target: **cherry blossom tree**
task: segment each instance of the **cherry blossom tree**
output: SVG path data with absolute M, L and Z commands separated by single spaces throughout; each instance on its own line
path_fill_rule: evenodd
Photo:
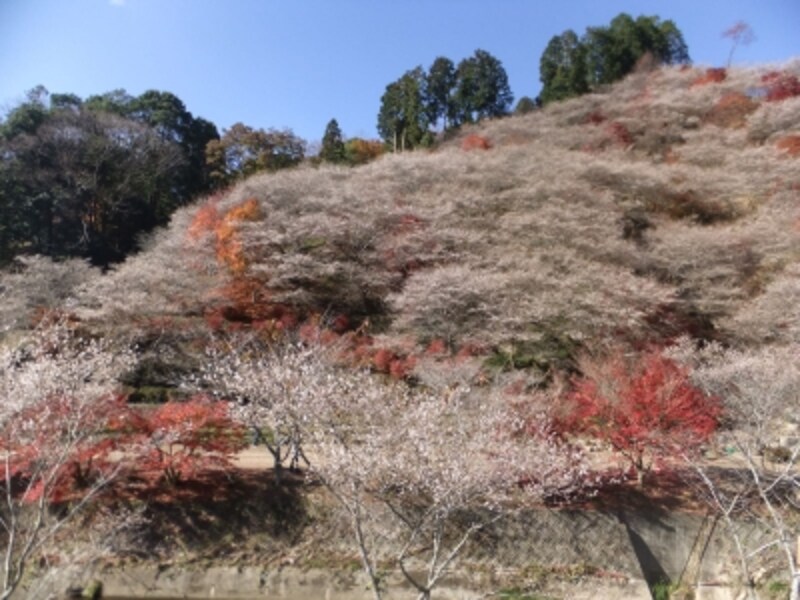
M 2 467 L 0 521 L 3 561 L 0 598 L 5 600 L 20 586 L 26 573 L 41 550 L 115 478 L 122 466 L 119 462 L 104 460 L 108 453 L 107 427 L 119 400 L 113 393 L 118 373 L 132 363 L 132 354 L 125 350 L 110 351 L 108 345 L 98 341 L 81 339 L 61 324 L 38 329 L 16 346 L 7 345 L 0 347 L 0 457 Z M 55 503 L 59 510 L 50 510 Z
M 389 560 L 399 568 L 422 600 L 426 599 L 475 534 L 533 499 L 539 501 L 554 495 L 567 496 L 579 489 L 585 480 L 581 457 L 575 450 L 559 442 L 544 416 L 523 421 L 537 424 L 523 434 L 522 417 L 507 408 L 506 398 L 471 392 L 463 382 L 435 390 L 406 384 L 363 371 L 333 365 L 334 348 L 294 344 L 266 347 L 252 340 L 230 340 L 226 349 L 211 351 L 200 381 L 237 403 L 232 412 L 253 428 L 262 431 L 277 472 L 294 451 L 305 459 L 309 478 L 323 485 L 336 500 L 352 531 L 355 546 L 376 599 L 383 597 L 378 561 L 386 557 L 386 540 L 396 540 Z M 422 578 L 415 572 L 420 560 L 425 564 Z
M 208 388 L 215 394 L 231 401 L 231 414 L 252 430 L 254 442 L 264 445 L 272 458 L 275 478 L 280 481 L 283 468 L 288 460 L 291 467 L 297 467 L 304 459 L 302 421 L 309 416 L 305 413 L 321 402 L 317 398 L 329 399 L 341 392 L 342 381 L 347 379 L 337 377 L 336 371 L 325 365 L 323 357 L 326 351 L 316 346 L 306 347 L 298 344 L 268 345 L 254 337 L 242 337 L 213 341 L 207 352 L 207 357 L 200 376 L 189 385 Z
M 390 558 L 423 600 L 427 598 L 474 535 L 533 499 L 540 500 L 551 495 L 570 495 L 582 486 L 585 474 L 580 454 L 558 442 L 542 414 L 534 431 L 520 435 L 522 419 L 508 408 L 503 398 L 471 393 L 467 386 L 453 386 L 436 392 L 422 387 L 413 388 L 401 382 L 388 383 L 365 372 L 347 372 L 328 369 L 327 381 L 336 382 L 322 394 L 309 394 L 303 397 L 314 404 L 306 405 L 300 424 L 313 454 L 308 471 L 330 491 L 347 513 L 358 550 L 377 599 L 383 594 L 376 566 L 380 540 L 399 540 Z M 422 577 L 413 568 L 422 561 Z
M 17 257 L 13 266 L 0 274 L 0 335 L 12 329 L 29 327 L 36 316 L 48 311 L 60 311 L 69 310 L 75 306 L 78 288 L 98 278 L 99 270 L 90 266 L 87 261 L 80 259 L 69 259 L 57 262 L 45 256 L 34 255 Z
M 766 345 L 756 349 L 725 349 L 715 343 L 699 350 L 684 338 L 672 351 L 673 356 L 693 366 L 692 379 L 698 386 L 722 398 L 726 428 L 720 435 L 719 442 L 733 448 L 738 466 L 734 471 L 735 485 L 724 485 L 715 478 L 706 464 L 690 461 L 706 487 L 713 506 L 725 519 L 738 552 L 741 573 L 746 585 L 753 588 L 752 563 L 769 549 L 777 549 L 783 555 L 790 584 L 790 600 L 800 600 L 800 567 L 796 553 L 800 535 L 796 522 L 800 509 L 797 502 L 800 480 L 797 468 L 800 461 L 799 423 L 797 415 L 798 399 L 800 395 L 800 348 L 799 344 Z M 749 517 L 757 520 L 768 539 L 752 548 L 738 532 L 734 520 L 754 497 L 759 509 L 746 511 Z
M 455 388 L 443 396 L 422 391 L 413 394 L 410 402 L 368 441 L 370 455 L 381 456 L 376 468 L 377 495 L 395 517 L 401 543 L 394 558 L 404 576 L 417 592 L 417 600 L 427 600 L 443 576 L 475 534 L 533 501 L 539 502 L 552 497 L 566 498 L 577 492 L 586 481 L 581 455 L 556 437 L 544 413 L 527 418 L 507 405 L 507 399 L 497 395 L 479 400 L 465 388 Z M 421 574 L 411 567 L 420 563 Z

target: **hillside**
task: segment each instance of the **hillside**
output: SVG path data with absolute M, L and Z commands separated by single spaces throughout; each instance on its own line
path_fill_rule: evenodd
M 89 536 L 112 538 L 108 554 L 132 560 L 261 565 L 360 565 L 376 599 L 387 571 L 426 598 L 461 555 L 497 574 L 510 565 L 482 563 L 480 548 L 503 548 L 502 517 L 523 533 L 544 524 L 541 507 L 587 511 L 628 548 L 622 576 L 602 564 L 579 565 L 576 578 L 644 579 L 653 590 L 668 577 L 683 578 L 692 559 L 699 579 L 705 551 L 725 584 L 792 586 L 800 596 L 800 570 L 792 549 L 798 532 L 800 430 L 800 61 L 743 69 L 666 68 L 635 73 L 616 85 L 521 116 L 485 121 L 441 138 L 433 149 L 388 155 L 356 168 L 306 165 L 249 179 L 175 213 L 169 226 L 151 235 L 143 251 L 105 273 L 74 260 L 57 263 L 31 256 L 0 280 L 0 391 L 14 400 L 0 416 L 0 448 L 23 448 L 6 477 L 10 508 L 25 513 L 35 492 L 64 507 L 90 489 L 103 497 L 93 523 Z M 696 511 L 701 505 L 714 521 L 688 519 L 696 538 L 666 572 L 644 565 L 629 521 L 610 519 L 620 511 Z M 573 534 L 565 544 L 568 567 L 547 556 L 552 539 L 518 560 L 501 582 L 535 591 L 542 572 L 571 574 L 587 555 Z M 273 468 L 250 473 L 232 461 L 247 445 L 264 445 Z M 141 507 L 127 530 L 115 510 Z M 38 487 L 32 484 L 45 470 L 53 476 Z M 653 524 L 640 526 L 658 543 Z M 42 470 L 51 454 L 63 461 Z M 733 542 L 708 543 L 729 533 Z M 44 324 L 27 338 L 31 323 Z
M 442 352 L 485 355 L 500 364 L 539 368 L 562 367 L 578 348 L 616 342 L 662 344 L 682 334 L 738 345 L 768 341 L 797 341 L 799 314 L 792 299 L 800 257 L 797 141 L 800 134 L 800 99 L 796 87 L 797 62 L 778 70 L 766 67 L 732 71 L 719 82 L 721 70 L 665 69 L 635 75 L 604 92 L 552 105 L 531 115 L 488 121 L 442 142 L 435 150 L 388 156 L 356 169 L 321 167 L 253 177 L 229 191 L 174 216 L 170 229 L 157 235 L 149 248 L 91 286 L 81 303 L 94 306 L 94 314 L 136 318 L 217 312 L 216 325 L 290 326 L 319 321 L 338 332 L 368 332 L 374 349 L 386 348 L 399 358 L 418 355 L 433 343 Z

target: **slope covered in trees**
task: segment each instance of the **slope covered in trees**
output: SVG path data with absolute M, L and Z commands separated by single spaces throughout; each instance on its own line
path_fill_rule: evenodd
M 797 97 L 769 101 L 776 81 L 796 77 L 790 69 L 779 74 L 757 69 L 729 73 L 721 83 L 707 83 L 705 70 L 673 68 L 632 76 L 609 93 L 588 95 L 526 116 L 491 121 L 430 151 L 388 157 L 350 172 L 302 169 L 251 178 L 229 192 L 180 213 L 167 236 L 173 245 L 200 244 L 189 252 L 199 267 L 248 292 L 224 298 L 230 316 L 252 323 L 290 314 L 295 321 L 346 319 L 352 331 L 369 321 L 369 335 L 399 354 L 413 353 L 439 339 L 451 353 L 470 347 L 513 363 L 537 363 L 546 370 L 552 359 L 588 343 L 611 339 L 663 342 L 682 333 L 729 341 L 782 335 L 780 331 L 754 330 L 754 311 L 775 291 L 796 259 L 795 158 L 782 145 L 795 134 Z M 145 254 L 110 276 L 121 277 L 154 258 Z M 488 150 L 466 151 L 478 134 Z M 107 302 L 122 311 L 124 302 Z M 200 295 L 185 294 L 185 303 Z
M 152 412 L 148 427 L 102 425 L 142 452 L 140 432 L 159 429 L 179 446 L 187 432 L 170 429 L 187 410 L 210 436 L 231 419 L 231 437 L 209 448 L 224 463 L 247 426 L 254 435 L 265 435 L 274 475 L 294 462 L 312 475 L 346 516 L 356 555 L 379 598 L 381 560 L 405 570 L 410 560 L 423 561 L 428 578 L 407 577 L 425 599 L 474 534 L 531 503 L 567 503 L 619 480 L 654 486 L 668 469 L 688 471 L 736 540 L 737 577 L 750 586 L 758 548 L 738 534 L 734 523 L 747 511 L 764 528 L 781 581 L 800 582 L 791 546 L 795 539 L 798 444 L 798 393 L 800 229 L 797 139 L 800 135 L 800 64 L 786 65 L 733 70 L 669 67 L 635 73 L 609 88 L 521 115 L 472 124 L 432 149 L 388 155 L 353 170 L 325 164 L 256 175 L 175 213 L 168 228 L 155 232 L 144 251 L 103 274 L 70 262 L 60 267 L 40 258 L 0 280 L 2 329 L 6 345 L 52 308 L 77 332 L 136 342 L 139 363 L 121 378 L 131 388 L 159 387 L 175 402 L 200 390 L 232 409 L 216 416 L 209 398 Z M 194 457 L 158 454 L 161 446 L 144 444 L 151 468 L 109 485 L 121 495 L 185 489 Z M 736 467 L 721 481 L 707 449 L 734 448 Z M 9 353 L 4 371 L 13 390 L 28 359 Z M 393 554 L 373 541 L 387 538 L 404 540 Z M 8 432 L 20 413 L 4 411 L 0 425 Z M 586 454 L 598 444 L 608 453 L 589 461 Z M 172 460 L 181 463 L 180 477 L 170 477 Z M 58 286 L 50 291 L 41 281 L 57 277 Z M 617 471 L 614 451 L 628 459 Z M 56 470 L 58 482 L 74 471 Z M 20 467 L 15 482 L 30 476 Z

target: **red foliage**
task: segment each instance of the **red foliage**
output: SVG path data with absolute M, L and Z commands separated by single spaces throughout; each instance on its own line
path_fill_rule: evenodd
M 611 123 L 606 127 L 606 131 L 611 138 L 613 142 L 624 147 L 626 147 L 633 144 L 634 140 L 628 128 L 622 123 L 616 121 Z
M 351 329 L 351 321 L 349 317 L 345 314 L 337 314 L 333 319 L 331 323 L 331 330 L 338 334 L 342 334 Z
M 618 352 L 592 368 L 594 377 L 575 380 L 573 390 L 566 400 L 566 409 L 559 421 L 559 427 L 566 433 L 583 433 L 604 441 L 630 461 L 640 480 L 656 458 L 697 450 L 699 445 L 708 439 L 717 428 L 722 406 L 717 398 L 708 396 L 690 384 L 686 370 L 656 351 L 650 351 L 641 356 L 637 364 L 631 364 Z
M 708 68 L 703 75 L 700 75 L 691 82 L 691 87 L 701 86 L 716 83 L 720 83 L 727 78 L 727 70 L 724 68 Z
M 447 345 L 444 340 L 438 338 L 431 341 L 425 351 L 425 354 L 430 355 L 443 355 L 448 353 Z
M 779 139 L 776 143 L 776 147 L 780 150 L 784 151 L 788 156 L 795 157 L 800 156 L 800 135 L 790 135 Z
M 455 356 L 456 360 L 464 360 L 473 357 L 487 354 L 488 350 L 485 346 L 480 345 L 476 343 L 464 343 L 458 350 Z
M 173 485 L 205 468 L 229 468 L 231 456 L 247 445 L 244 427 L 234 422 L 229 416 L 227 403 L 214 401 L 199 395 L 185 402 L 169 402 L 153 410 L 137 412 L 128 419 L 127 429 L 137 437 L 143 449 L 136 461 L 136 471 L 139 476 L 153 482 L 163 480 Z
M 739 128 L 745 126 L 747 121 L 747 117 L 758 108 L 758 103 L 741 93 L 731 93 L 723 96 L 712 108 L 705 118 L 706 121 L 720 127 L 733 128 Z
M 397 358 L 391 361 L 389 365 L 389 374 L 396 379 L 405 379 L 416 366 L 416 358 L 413 356 L 409 356 L 404 358 Z
M 800 96 L 800 81 L 797 76 L 784 72 L 772 71 L 762 76 L 762 83 L 766 84 L 766 92 L 765 99 L 769 102 L 775 102 L 784 100 L 793 97 Z
M 407 233 L 415 230 L 424 224 L 423 219 L 416 215 L 411 213 L 406 213 L 399 217 L 397 225 L 394 229 L 394 233 Z
M 380 348 L 373 356 L 372 363 L 375 370 L 382 373 L 389 373 L 392 362 L 398 359 L 397 355 L 392 351 L 385 348 Z
M 372 348 L 371 363 L 372 368 L 377 372 L 387 374 L 397 379 L 403 379 L 407 377 L 414 368 L 417 360 L 415 356 L 411 355 L 404 356 L 392 350 L 385 348 L 381 348 L 376 351 Z M 353 353 L 354 359 L 364 352 L 368 346 L 365 346 L 360 349 L 358 347 L 354 349 Z
M 470 134 L 463 139 L 461 145 L 461 149 L 465 151 L 478 150 L 488 150 L 492 148 L 491 142 L 485 137 L 475 134 Z
M 585 117 L 584 123 L 587 124 L 598 125 L 606 121 L 606 117 L 598 110 L 594 110 Z
M 40 406 L 31 407 L 14 422 L 25 424 L 13 432 L 0 431 L 0 452 L 10 455 L 9 476 L 21 490 L 23 502 L 34 502 L 42 499 L 55 504 L 82 498 L 91 486 L 112 474 L 118 483 L 131 482 L 131 476 L 152 486 L 163 481 L 173 485 L 208 468 L 230 468 L 231 456 L 246 446 L 245 429 L 228 417 L 228 404 L 198 397 L 185 402 L 170 402 L 155 409 L 131 409 L 123 396 L 108 396 L 93 401 L 90 407 L 67 397 L 49 398 Z M 122 489 L 118 484 L 115 488 L 119 493 Z
M 109 395 L 93 401 L 90 406 L 69 397 L 52 397 L 19 413 L 14 420 L 18 427 L 13 431 L 0 431 L 0 453 L 7 454 L 11 459 L 8 465 L 10 477 L 24 482 L 28 486 L 22 499 L 26 502 L 35 502 L 42 498 L 51 503 L 65 502 L 81 496 L 83 490 L 114 468 L 109 459 L 109 454 L 118 448 L 122 440 L 117 435 L 106 435 L 113 421 L 126 411 L 124 396 Z

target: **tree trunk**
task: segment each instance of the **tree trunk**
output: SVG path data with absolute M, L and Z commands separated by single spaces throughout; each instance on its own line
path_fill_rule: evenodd
M 798 535 L 796 541 L 795 565 L 795 569 L 792 575 L 790 594 L 790 600 L 800 600 L 800 535 Z

